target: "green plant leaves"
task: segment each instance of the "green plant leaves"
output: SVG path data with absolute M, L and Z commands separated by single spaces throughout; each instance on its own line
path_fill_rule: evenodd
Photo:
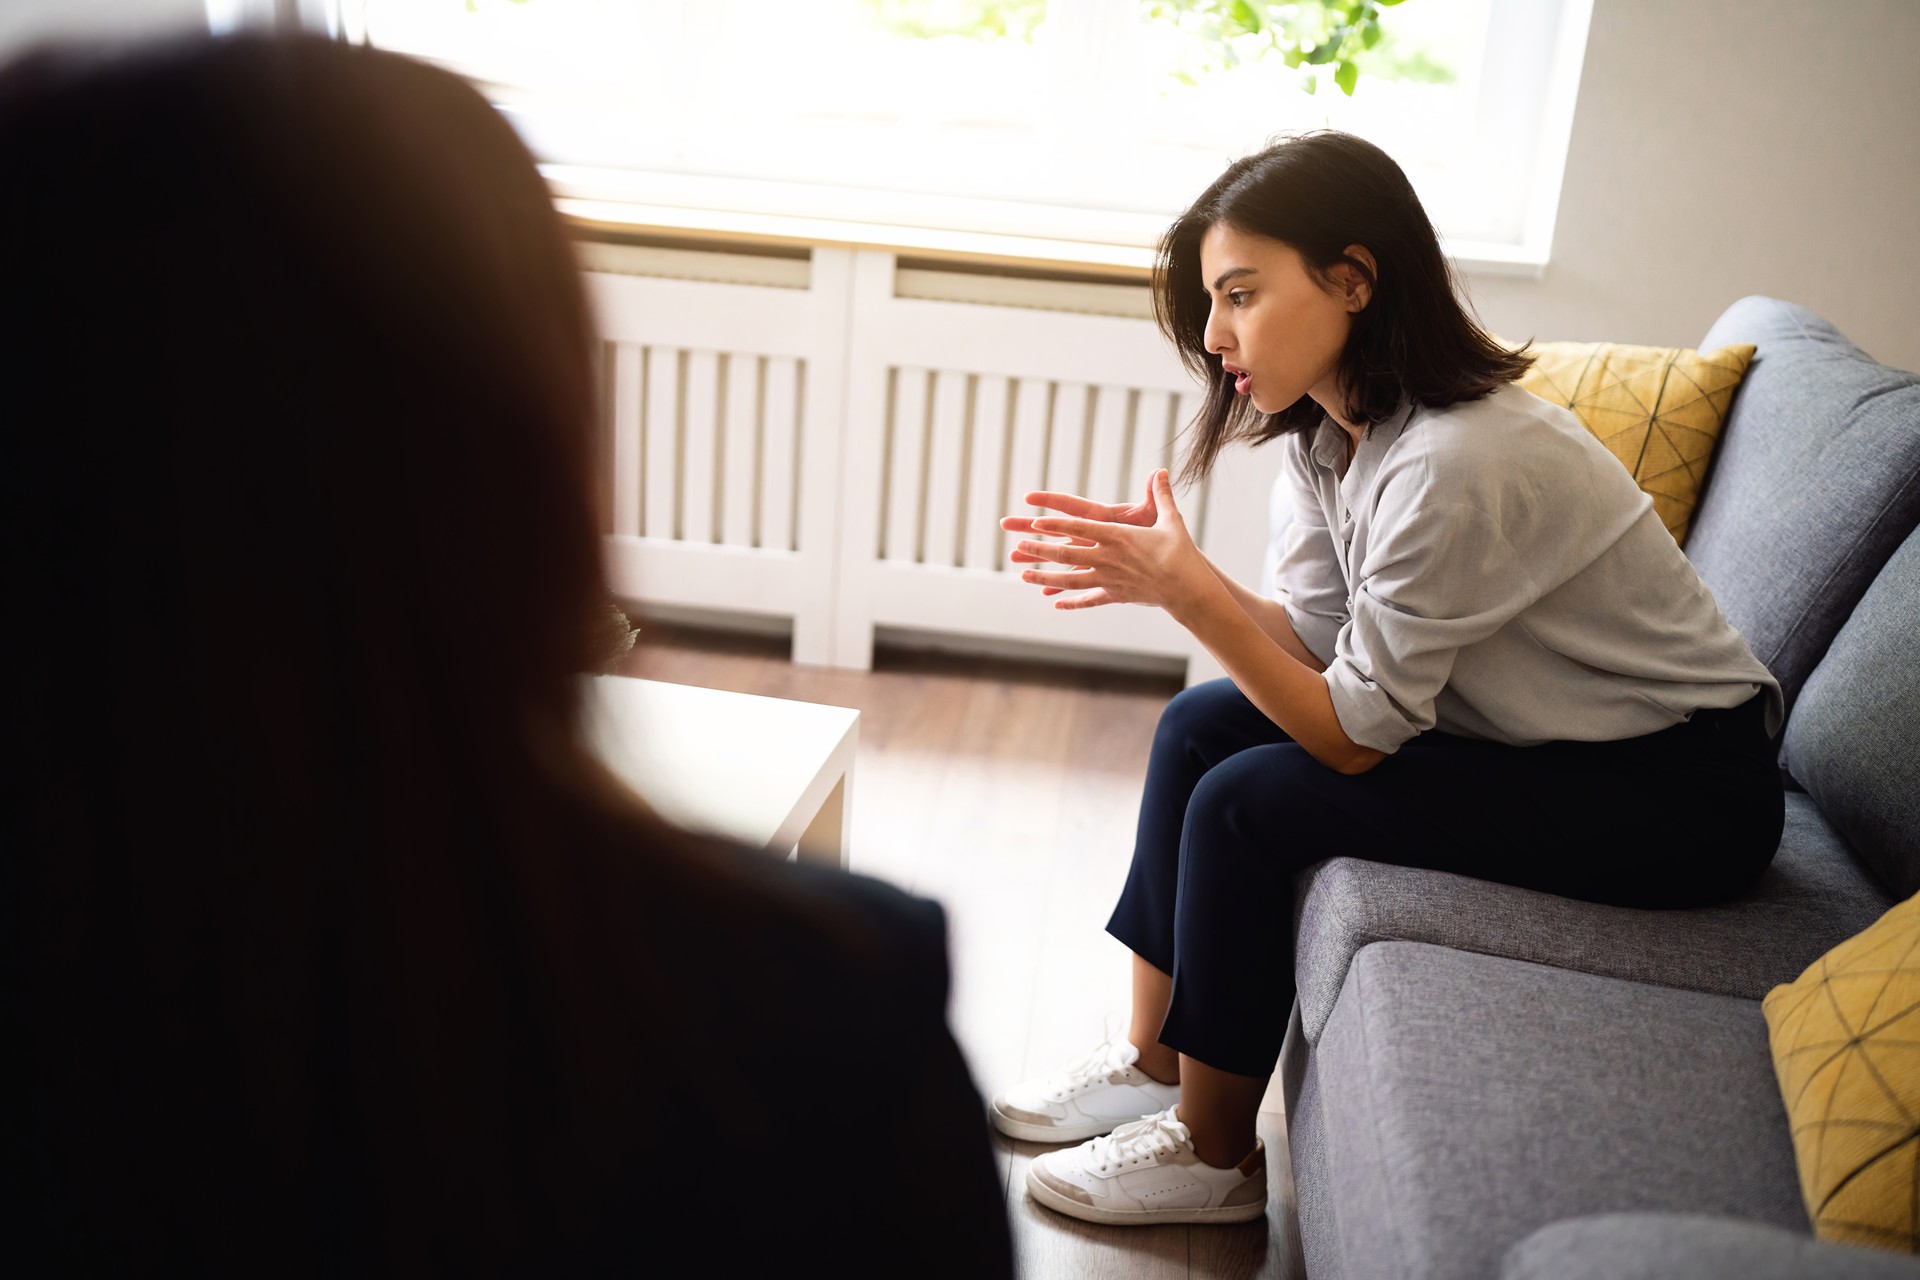
M 1381 12 L 1404 0 L 1136 0 L 1148 21 L 1173 25 L 1196 51 L 1167 73 L 1174 79 L 1191 85 L 1206 76 L 1273 57 L 1300 73 L 1296 81 L 1303 93 L 1317 93 L 1321 67 L 1331 71 L 1334 83 L 1348 96 L 1354 95 L 1362 75 L 1429 82 L 1451 81 L 1453 68 L 1428 56 L 1424 48 L 1398 48 L 1382 27 Z M 1045 20 L 1046 0 L 949 0 L 937 5 L 921 0 L 858 0 L 875 26 L 894 36 L 921 38 L 950 36 L 1031 41 Z
M 1334 81 L 1348 97 L 1354 93 L 1362 73 L 1380 74 L 1382 54 L 1391 76 L 1429 81 L 1451 80 L 1451 69 L 1434 63 L 1418 50 L 1411 55 L 1381 48 L 1386 36 L 1381 24 L 1381 10 L 1399 5 L 1404 0 L 1141 0 L 1149 18 L 1171 22 L 1209 44 L 1208 62 L 1215 67 L 1231 67 L 1267 54 L 1278 55 L 1285 65 L 1295 69 L 1332 67 Z M 1299 82 L 1302 91 L 1316 93 L 1319 76 L 1304 70 Z

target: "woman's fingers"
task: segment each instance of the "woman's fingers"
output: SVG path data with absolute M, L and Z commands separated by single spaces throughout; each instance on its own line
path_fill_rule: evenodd
M 1023 541 L 1016 544 L 1013 554 L 1010 558 L 1017 562 L 1033 562 L 1040 561 L 1077 566 L 1092 566 L 1105 562 L 1105 553 L 1099 548 L 1090 544 L 1070 545 L 1072 544 Z
M 1077 581 L 1067 585 L 1045 585 L 1041 587 L 1042 596 L 1056 596 L 1068 591 L 1085 591 L 1089 589 L 1085 581 Z M 1082 579 L 1090 575 L 1095 571 L 1090 568 L 1080 568 L 1067 570 L 1063 577 Z
M 1041 558 L 1021 552 L 1015 545 L 1016 549 L 1009 553 L 1009 562 L 1014 563 L 1031 563 Z M 1078 543 L 1070 545 L 1082 547 L 1090 546 L 1091 544 Z M 1067 561 L 1073 563 L 1081 563 L 1079 559 Z M 1064 547 L 1071 544 L 1059 544 Z
M 1035 521 L 1046 517 L 1009 516 L 1001 519 L 998 526 L 1004 531 L 1016 533 L 1030 533 L 1034 532 Z
M 1022 496 L 1029 505 L 1059 513 L 1058 516 L 1009 516 L 1001 518 L 1000 527 L 1005 531 L 1017 533 L 1035 532 L 1035 519 L 1046 520 L 1053 527 L 1068 521 L 1078 521 L 1086 530 L 1111 529 L 1116 526 L 1152 527 L 1156 518 L 1153 483 L 1150 478 L 1148 496 L 1144 502 L 1127 505 L 1114 505 L 1099 503 L 1078 495 L 1053 491 L 1031 491 Z M 1051 534 L 1068 532 L 1063 528 L 1049 527 L 1044 531 Z
M 1030 522 L 1032 532 L 1048 536 L 1066 536 L 1092 544 L 1113 540 L 1120 527 L 1112 523 L 1078 518 L 1060 517 L 1040 517 Z
M 1004 517 L 1000 527 L 1008 532 L 1037 535 L 1038 531 L 1033 528 L 1034 519 L 1030 517 Z M 1029 563 L 1042 558 L 1024 551 L 1025 543 L 1017 543 L 1008 556 L 1011 563 Z M 1089 539 L 1074 537 L 1063 543 L 1053 544 L 1042 543 L 1037 545 L 1087 548 L 1097 546 L 1095 542 Z
M 1051 491 L 1032 491 L 1024 495 L 1023 500 L 1027 505 L 1059 512 L 1065 515 L 1100 520 L 1111 520 L 1115 508 L 1077 495 Z
M 1025 536 L 1010 549 L 1011 562 L 1044 567 L 1022 569 L 1021 580 L 1039 587 L 1047 597 L 1075 593 L 1053 601 L 1055 609 L 1081 609 L 1123 602 L 1163 604 L 1172 586 L 1191 570 L 1181 557 L 1192 551 L 1189 535 L 1175 503 L 1168 472 L 1158 469 L 1149 477 L 1146 501 L 1121 508 L 1095 503 L 1076 495 L 1036 490 L 1025 495 L 1025 501 L 1057 515 L 1004 517 L 1001 528 Z M 1185 551 L 1177 544 L 1183 538 L 1189 543 Z
M 1095 607 L 1115 602 L 1104 588 L 1095 588 L 1077 596 L 1056 601 L 1053 607 L 1061 610 Z
M 1172 525 L 1185 531 L 1184 519 L 1177 508 L 1171 486 L 1170 474 L 1164 470 L 1157 470 L 1152 479 L 1152 486 L 1158 508 L 1155 521 L 1155 526 Z
M 1087 568 L 1078 568 L 1064 571 L 1028 569 L 1022 572 L 1022 579 L 1027 582 L 1044 587 L 1050 586 L 1068 590 L 1078 590 L 1093 584 L 1083 580 L 1092 574 L 1092 570 Z

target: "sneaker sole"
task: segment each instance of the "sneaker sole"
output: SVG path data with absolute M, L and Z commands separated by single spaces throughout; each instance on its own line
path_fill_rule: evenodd
M 1267 1201 L 1242 1205 L 1208 1208 L 1120 1211 L 1102 1209 L 1061 1195 L 1034 1176 L 1030 1168 L 1025 1182 L 1029 1197 L 1053 1210 L 1077 1219 L 1103 1225 L 1138 1226 L 1173 1224 L 1213 1224 L 1222 1225 L 1252 1221 L 1264 1217 L 1267 1210 Z
M 989 1106 L 990 1120 L 994 1128 L 1005 1135 L 1020 1140 L 1053 1144 L 1076 1143 L 1107 1134 L 1121 1125 L 1144 1117 L 1123 1117 L 1107 1121 L 1083 1122 L 1076 1126 L 1058 1125 L 1037 1125 L 1010 1118 L 990 1101 Z

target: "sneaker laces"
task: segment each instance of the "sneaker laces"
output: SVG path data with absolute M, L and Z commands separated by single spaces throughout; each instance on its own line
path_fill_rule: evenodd
M 1135 1159 L 1176 1153 L 1191 1142 L 1189 1129 L 1175 1117 L 1172 1108 L 1114 1129 L 1111 1134 L 1090 1140 L 1090 1160 L 1101 1173 Z
M 1071 1064 L 1048 1082 L 1047 1097 L 1052 1101 L 1063 1101 L 1072 1093 L 1107 1079 L 1114 1073 L 1130 1067 L 1138 1055 L 1129 1042 L 1111 1039 L 1099 1045 L 1084 1058 Z

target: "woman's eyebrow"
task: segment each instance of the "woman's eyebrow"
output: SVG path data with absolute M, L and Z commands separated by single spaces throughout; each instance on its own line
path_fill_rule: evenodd
M 1224 271 L 1213 281 L 1212 289 L 1218 291 L 1228 280 L 1247 275 L 1257 274 L 1257 269 L 1245 266 L 1230 268 Z

